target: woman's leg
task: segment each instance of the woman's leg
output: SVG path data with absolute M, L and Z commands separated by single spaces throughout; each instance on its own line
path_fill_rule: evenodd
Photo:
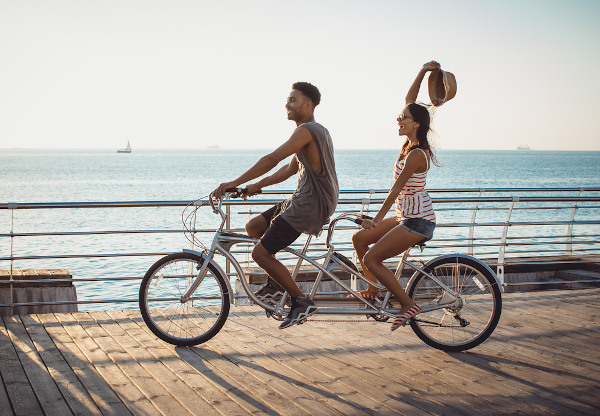
M 390 217 L 381 221 L 376 227 L 369 229 L 362 229 L 355 233 L 352 238 L 353 245 L 356 252 L 364 274 L 366 278 L 373 282 L 377 281 L 376 277 L 370 272 L 364 263 L 363 258 L 369 249 L 370 245 L 377 242 L 380 239 L 388 232 L 397 225 L 396 217 Z M 380 296 L 380 291 L 373 286 L 369 285 L 368 289 L 362 293 L 368 296 Z
M 416 304 L 406 293 L 396 278 L 394 273 L 383 264 L 384 261 L 392 257 L 399 255 L 423 239 L 423 237 L 413 233 L 400 226 L 395 226 L 376 242 L 366 253 L 363 258 L 364 263 L 370 271 L 401 303 L 400 315 Z

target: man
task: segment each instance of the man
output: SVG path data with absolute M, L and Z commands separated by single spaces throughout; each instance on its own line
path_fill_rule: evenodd
M 302 233 L 317 234 L 333 213 L 337 204 L 339 190 L 334 161 L 332 140 L 327 129 L 315 122 L 314 109 L 319 104 L 321 96 L 319 90 L 310 83 L 298 82 L 293 85 L 286 104 L 287 117 L 296 123 L 297 127 L 288 140 L 273 152 L 264 156 L 253 166 L 235 180 L 221 184 L 212 194 L 216 198 L 220 198 L 228 188 L 238 187 L 269 172 L 287 157 L 293 155 L 290 162 L 269 176 L 247 186 L 247 196 L 255 195 L 264 187 L 279 183 L 298 173 L 298 186 L 292 197 L 251 219 L 246 226 L 248 236 L 261 239 L 253 249 L 252 256 L 255 262 L 262 268 L 282 287 L 289 293 L 291 300 L 291 308 L 287 317 L 280 326 L 281 330 L 298 323 L 315 313 L 317 309 L 312 300 L 305 296 L 293 280 L 289 271 L 275 256 L 277 252 L 293 243 Z M 270 282 L 256 294 L 262 299 L 276 301 L 283 293 L 274 282 Z

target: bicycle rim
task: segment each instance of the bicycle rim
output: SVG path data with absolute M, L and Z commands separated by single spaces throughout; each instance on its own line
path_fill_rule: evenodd
M 458 300 L 450 295 L 431 278 L 423 274 L 418 275 L 408 289 L 408 295 L 420 305 L 426 307 L 447 304 L 447 306 L 428 312 L 419 314 L 417 318 L 411 320 L 410 325 L 417 336 L 430 346 L 447 351 L 460 351 L 469 349 L 481 343 L 491 335 L 499 320 L 501 312 L 501 298 L 500 291 L 493 275 L 482 265 L 468 258 L 459 256 L 452 258 L 445 258 L 427 265 L 427 271 L 460 295 Z
M 144 319 L 149 328 L 160 338 L 175 345 L 195 345 L 206 341 L 216 335 L 226 321 L 229 311 L 229 297 L 228 288 L 223 278 L 217 270 L 210 265 L 206 269 L 206 274 L 200 285 L 189 300 L 183 303 L 179 300 L 196 277 L 203 261 L 200 257 L 186 253 L 178 253 L 163 258 L 150 268 L 143 280 L 140 290 L 140 308 Z

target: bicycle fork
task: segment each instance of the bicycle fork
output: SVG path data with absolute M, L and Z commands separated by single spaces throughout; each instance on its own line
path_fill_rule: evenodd
M 215 235 L 215 238 L 208 253 L 205 257 L 201 257 L 203 261 L 197 275 L 186 291 L 184 292 L 180 298 L 180 301 L 182 304 L 188 302 L 189 300 L 205 278 L 208 265 L 212 260 L 214 256 L 217 238 Z

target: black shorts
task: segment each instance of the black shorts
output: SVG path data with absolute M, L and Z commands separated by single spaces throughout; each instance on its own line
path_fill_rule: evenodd
M 261 214 L 266 220 L 269 225 L 263 236 L 261 237 L 260 241 L 263 246 L 269 253 L 274 254 L 293 243 L 302 233 L 297 231 L 284 219 L 280 216 L 283 202 L 281 202 Z

